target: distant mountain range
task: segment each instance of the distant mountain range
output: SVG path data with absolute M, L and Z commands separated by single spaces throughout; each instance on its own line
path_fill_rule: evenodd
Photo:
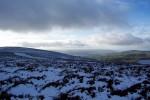
M 60 51 L 63 52 L 63 53 L 52 51 L 43 50 L 30 48 L 16 47 L 0 47 L 0 57 L 9 57 L 13 56 L 29 58 L 44 59 L 56 59 L 54 58 L 61 59 L 67 59 L 82 60 L 86 58 L 88 58 L 103 61 L 108 62 L 112 62 L 119 63 L 117 62 L 123 63 L 121 62 L 133 63 L 138 61 L 142 59 L 150 59 L 150 51 L 144 51 L 132 50 L 120 52 L 118 52 L 111 50 L 98 50 L 94 49 L 86 50 L 76 50 Z M 82 58 L 83 57 L 85 58 Z

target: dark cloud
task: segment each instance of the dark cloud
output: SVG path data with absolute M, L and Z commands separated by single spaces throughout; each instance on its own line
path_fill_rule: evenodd
M 121 6 L 114 2 L 116 0 L 0 0 L 0 29 L 6 30 L 23 31 L 45 30 L 55 27 L 66 28 L 68 28 L 72 27 L 75 28 L 99 26 L 125 26 L 126 23 L 124 13 L 121 7 Z

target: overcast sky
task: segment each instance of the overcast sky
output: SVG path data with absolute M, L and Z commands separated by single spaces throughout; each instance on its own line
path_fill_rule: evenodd
M 150 0 L 0 0 L 0 46 L 18 46 L 48 49 L 87 49 L 91 48 L 96 49 L 101 49 L 124 50 L 135 49 L 146 50 L 150 50 Z

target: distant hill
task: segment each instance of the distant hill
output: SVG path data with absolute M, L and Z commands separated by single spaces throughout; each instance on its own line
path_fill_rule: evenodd
M 0 47 L 0 56 L 15 56 L 13 55 L 17 56 L 20 56 L 30 58 L 55 58 L 70 59 L 79 59 L 79 57 L 77 57 L 66 54 L 52 51 L 49 51 L 37 49 L 30 48 L 18 47 Z
M 117 51 L 109 50 L 95 49 L 78 49 L 76 50 L 69 50 L 61 51 L 61 52 L 72 55 L 77 56 L 86 57 L 93 56 L 100 55 L 100 56 L 108 54 L 114 53 Z
M 124 62 L 131 63 L 139 61 L 137 60 L 146 59 L 150 59 L 150 51 L 143 51 L 133 50 L 129 50 L 131 51 L 127 51 L 112 53 L 104 55 L 89 56 L 89 58 L 93 58 L 98 60 L 112 62 Z

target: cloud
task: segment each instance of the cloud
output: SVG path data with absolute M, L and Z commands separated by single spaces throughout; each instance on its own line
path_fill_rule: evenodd
M 3 30 L 24 31 L 34 31 L 45 30 L 49 30 L 56 27 L 65 28 L 85 28 L 90 27 L 90 28 L 98 26 L 108 27 L 112 27 L 116 26 L 120 27 L 121 26 L 126 26 L 127 22 L 126 21 L 124 9 L 115 1 L 120 1 L 118 0 L 68 0 L 0 0 L 0 29 Z
M 102 36 L 100 36 L 100 35 L 92 37 L 92 39 L 91 40 L 100 45 L 102 44 L 116 46 L 131 46 L 132 44 L 132 46 L 136 45 L 140 45 L 144 43 L 145 42 L 143 38 L 138 37 L 131 34 L 106 34 Z

